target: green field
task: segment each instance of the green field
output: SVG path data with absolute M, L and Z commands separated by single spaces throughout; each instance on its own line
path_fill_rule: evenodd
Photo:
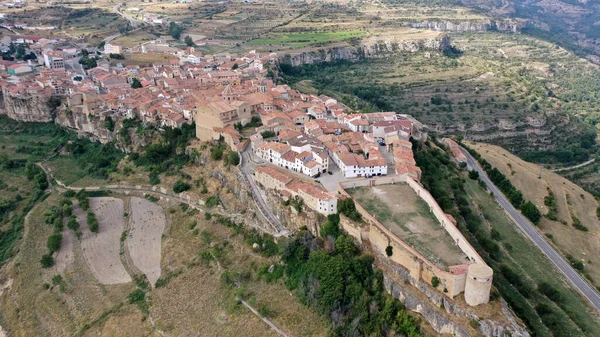
M 284 45 L 293 48 L 300 48 L 315 44 L 341 41 L 356 38 L 360 38 L 366 35 L 366 31 L 360 30 L 353 30 L 349 31 L 330 32 L 316 33 L 271 33 L 266 37 L 253 40 L 247 43 L 250 45 Z

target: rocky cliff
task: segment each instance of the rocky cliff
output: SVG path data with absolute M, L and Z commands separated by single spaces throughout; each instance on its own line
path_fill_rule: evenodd
M 399 34 L 395 35 L 385 34 L 379 35 L 375 34 L 361 40 L 359 44 L 355 45 L 342 45 L 317 49 L 299 50 L 285 54 L 280 57 L 280 62 L 294 66 L 342 60 L 354 61 L 358 61 L 364 58 L 372 58 L 385 57 L 398 52 L 417 52 L 424 49 L 429 50 L 442 51 L 450 46 L 450 37 L 445 34 L 427 32 L 419 36 L 412 36 L 409 34 Z
M 422 29 L 427 29 L 446 32 L 469 32 L 474 33 L 496 31 L 515 34 L 520 33 L 522 29 L 527 27 L 527 23 L 523 20 L 522 22 L 508 19 L 504 20 L 497 20 L 485 19 L 483 20 L 453 21 L 441 20 L 430 20 L 419 22 L 405 23 L 410 27 Z
M 30 95 L 9 94 L 4 87 L 0 98 L 3 108 L 0 112 L 7 114 L 12 119 L 20 121 L 33 122 L 48 122 L 53 120 L 57 110 L 58 102 L 54 97 Z

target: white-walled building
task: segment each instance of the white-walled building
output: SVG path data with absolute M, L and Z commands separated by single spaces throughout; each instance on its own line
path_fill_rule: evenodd
M 115 42 L 109 42 L 104 45 L 104 53 L 107 54 L 121 54 L 122 50 L 122 49 L 121 45 Z

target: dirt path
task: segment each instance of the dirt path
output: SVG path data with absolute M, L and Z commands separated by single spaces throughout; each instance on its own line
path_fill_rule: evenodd
M 68 219 L 65 219 L 64 223 L 65 227 L 63 231 L 63 237 L 61 247 L 56 257 L 55 262 L 55 269 L 58 274 L 63 274 L 67 266 L 73 263 L 74 259 L 73 247 L 75 238 L 74 232 L 70 229 L 66 228 L 66 223 Z
M 98 233 L 91 232 L 87 224 L 86 214 L 81 208 L 77 207 L 75 213 L 79 220 L 82 227 L 83 234 L 81 244 L 84 257 L 92 273 L 101 284 L 117 284 L 130 282 L 132 280 L 123 265 L 120 258 L 120 238 L 124 228 L 125 220 L 123 214 L 123 202 L 121 199 L 109 197 L 102 197 L 100 198 L 89 198 L 90 202 L 90 207 L 95 214 L 99 224 L 99 229 Z
M 161 269 L 160 265 L 161 259 L 161 250 L 162 236 L 166 223 L 166 217 L 163 209 L 158 205 L 146 199 L 133 196 L 130 200 L 131 215 L 129 234 L 127 240 L 127 246 L 129 254 L 135 266 L 146 275 L 151 285 L 154 285 L 161 275 Z

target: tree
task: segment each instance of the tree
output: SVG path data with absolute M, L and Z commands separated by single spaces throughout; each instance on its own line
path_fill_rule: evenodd
M 235 70 L 239 68 L 239 65 L 236 63 L 235 62 L 231 69 L 234 70 Z
M 431 280 L 431 285 L 435 288 L 437 288 L 440 283 L 440 279 L 436 276 L 433 276 Z
M 188 35 L 184 38 L 184 40 L 186 45 L 191 47 L 195 46 L 195 44 L 192 38 Z
M 529 201 L 522 204 L 521 209 L 522 214 L 529 219 L 532 223 L 537 224 L 538 224 L 541 218 L 541 214 L 537 207 L 530 201 Z
M 337 253 L 347 257 L 351 257 L 357 254 L 358 250 L 354 243 L 353 239 L 349 236 L 344 234 L 339 236 L 338 237 L 335 242 L 335 248 Z
M 140 88 L 144 87 L 143 86 L 140 81 L 136 78 L 133 78 L 131 84 L 131 88 L 135 89 Z
M 352 198 L 348 198 L 338 201 L 337 209 L 338 213 L 343 214 L 349 218 L 354 221 L 358 221 L 362 218 L 361 217 L 357 210 L 354 202 Z
M 174 39 L 178 40 L 180 39 L 183 28 L 181 27 L 176 23 L 172 21 L 169 26 L 169 35 L 171 35 Z
M 262 135 L 263 139 L 271 138 L 276 136 L 276 133 L 274 131 L 268 130 L 266 130 L 261 132 L 261 137 Z
M 479 177 L 479 173 L 477 171 L 473 170 L 471 170 L 468 175 L 470 179 L 475 180 L 477 180 Z
M 390 257 L 393 255 L 393 247 L 389 245 L 388 245 L 385 250 L 387 256 Z
M 235 151 L 230 151 L 228 157 L 228 163 L 231 165 L 237 166 L 240 162 L 240 159 L 239 154 Z
M 41 258 L 40 262 L 43 268 L 48 268 L 53 266 L 54 264 L 54 260 L 52 256 L 48 254 L 44 254 Z
M 58 233 L 53 233 L 55 234 L 50 235 L 47 240 L 47 246 L 51 254 L 52 253 L 57 251 L 60 249 L 62 240 L 62 234 Z
M 339 226 L 340 219 L 339 214 L 335 213 L 337 214 L 332 214 L 328 215 L 328 219 L 323 226 L 319 233 L 321 237 L 326 238 L 330 236 L 334 237 L 332 238 L 337 238 L 341 233 Z

